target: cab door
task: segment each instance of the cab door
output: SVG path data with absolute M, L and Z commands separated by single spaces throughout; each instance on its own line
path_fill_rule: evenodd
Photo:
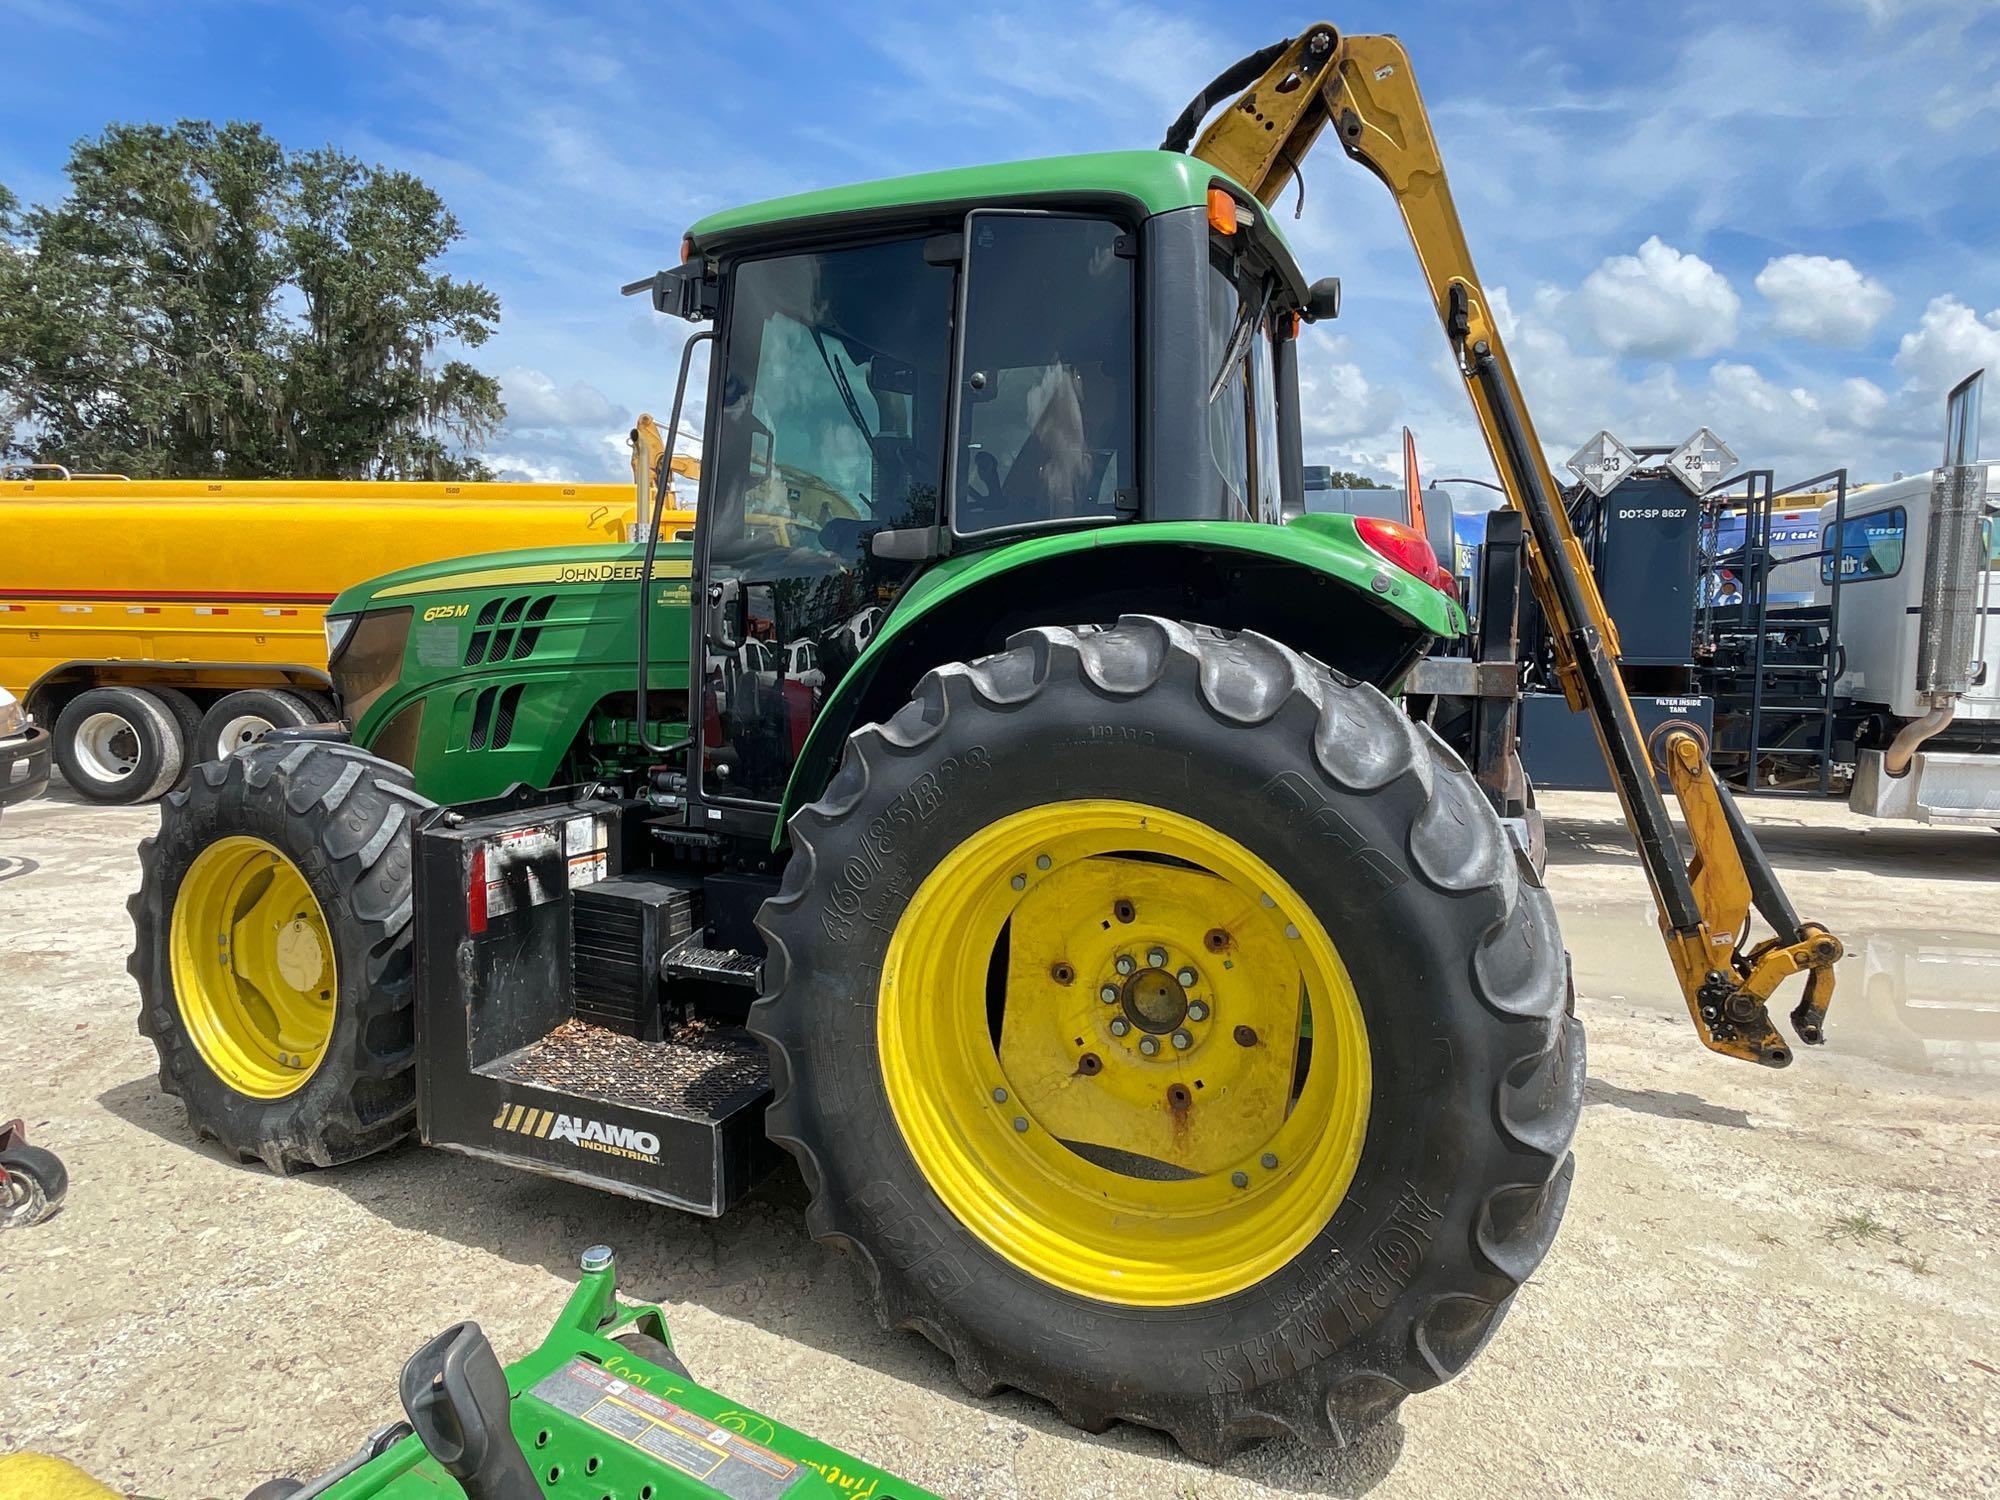
M 943 482 L 944 429 L 956 269 L 926 258 L 921 237 L 743 260 L 730 270 L 708 448 L 715 476 L 698 521 L 705 584 L 693 622 L 700 691 L 697 787 L 706 804 L 777 804 L 811 722 L 858 653 L 870 625 L 913 564 L 875 558 L 870 544 L 877 531 L 935 527 Z

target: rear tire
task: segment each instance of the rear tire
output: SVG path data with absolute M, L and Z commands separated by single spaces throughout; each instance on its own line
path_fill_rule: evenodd
M 159 797 L 176 783 L 183 769 L 185 752 L 178 722 L 166 704 L 148 690 L 125 687 L 101 687 L 87 690 L 69 701 L 58 716 L 53 737 L 53 755 L 67 782 L 89 800 L 118 804 L 140 803 Z
M 318 721 L 320 716 L 315 706 L 295 693 L 271 689 L 251 689 L 229 693 L 216 700 L 202 717 L 195 739 L 195 757 L 199 763 L 224 759 L 235 751 L 254 743 L 273 728 L 294 728 Z
M 891 721 L 854 732 L 826 795 L 791 819 L 792 856 L 780 891 L 758 916 L 770 951 L 750 1023 L 774 1057 L 767 1132 L 797 1158 L 811 1193 L 810 1232 L 857 1255 L 885 1325 L 917 1329 L 948 1353 L 973 1392 L 1012 1386 L 1050 1400 L 1069 1422 L 1093 1432 L 1120 1418 L 1166 1431 L 1192 1456 L 1212 1463 L 1269 1434 L 1337 1447 L 1467 1365 L 1548 1249 L 1567 1200 L 1584 1070 L 1583 1034 L 1566 1007 L 1565 961 L 1550 902 L 1457 756 L 1371 686 L 1346 679 L 1270 640 L 1129 616 L 1112 629 L 1024 631 L 1000 655 L 933 671 Z M 1108 1230 L 1087 1218 L 1098 1162 L 1062 1167 L 1075 1135 L 1033 1118 L 1037 1090 L 1092 1088 L 1083 1105 L 1109 1119 L 1126 1062 L 1092 1036 L 1091 1002 L 1117 989 L 1084 973 L 1099 928 L 1146 917 L 1145 881 L 1177 880 L 1174 861 L 1139 861 L 1132 901 L 1089 907 L 1066 959 L 1043 971 L 1033 892 L 1081 867 L 1059 830 L 1116 803 L 1114 815 L 1203 827 L 1266 866 L 1283 911 L 1258 917 L 1255 894 L 1187 960 L 1226 1029 L 1225 984 L 1262 980 L 1251 938 L 1297 902 L 1337 950 L 1365 1025 L 1365 1049 L 1314 1023 L 1327 1068 L 1361 1066 L 1368 1094 L 1347 1184 L 1317 1198 L 1285 1186 L 1294 1158 L 1250 1144 L 1242 1172 L 1216 1165 L 1123 1190 Z M 1048 973 L 1085 1053 L 1075 1071 L 1006 1072 L 1012 1011 L 930 980 L 901 933 L 950 908 L 930 893 L 956 879 L 981 912 L 1015 899 L 1000 978 Z M 1205 1198 L 1225 1274 L 1182 1275 L 1163 1246 L 1186 1225 L 1160 1217 L 1206 1181 L 1272 1197 L 1289 1217 L 1272 1261 L 1230 1256 L 1231 1198 Z M 1166 1091 L 1192 1132 L 1231 1126 L 1232 1098 Z M 1232 1051 L 1229 1029 L 1204 1034 L 1186 1055 L 1212 1083 Z M 988 867 L 963 863 L 1025 817 L 1033 838 Z M 965 944 L 983 968 L 987 927 L 942 921 L 944 945 Z M 978 1171 L 1016 1140 L 1034 1169 L 1012 1178 Z M 944 1129 L 905 1105 L 931 1076 L 948 1079 L 949 1098 L 925 1097 Z M 928 1067 L 900 1037 L 947 1036 Z M 1034 810 L 1068 803 L 1068 821 L 1044 834 Z M 1057 1180 L 1054 1210 L 1035 1201 L 1035 1174 Z M 1212 973 L 1232 950 L 1249 978 Z M 1100 1265 L 1113 1268 L 1090 1293 L 1077 1289 Z M 1236 1046 L 1263 1045 L 1254 1028 L 1236 1028 Z
M 193 1128 L 242 1159 L 259 1159 L 274 1171 L 333 1165 L 380 1151 L 408 1136 L 414 1122 L 410 820 L 430 804 L 411 789 L 409 772 L 344 743 L 303 741 L 256 744 L 198 768 L 189 787 L 172 794 L 163 805 L 160 832 L 140 844 L 141 885 L 129 902 L 136 942 L 128 964 L 140 991 L 139 1029 L 156 1047 L 163 1091 L 181 1098 Z M 273 1086 L 243 1067 L 233 1071 L 215 1038 L 222 1010 L 202 982 L 201 954 L 216 945 L 206 932 L 183 931 L 187 943 L 176 943 L 176 905 L 201 900 L 201 888 L 183 889 L 195 861 L 227 840 L 267 847 L 302 878 L 323 919 L 335 979 L 327 1029 L 310 1070 Z

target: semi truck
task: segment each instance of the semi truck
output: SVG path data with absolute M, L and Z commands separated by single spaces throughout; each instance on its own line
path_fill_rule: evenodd
M 71 790 L 90 800 L 125 804 L 153 800 L 183 780 L 188 769 L 280 727 L 333 719 L 323 620 L 326 606 L 343 587 L 394 568 L 464 552 L 469 538 L 515 548 L 632 540 L 637 491 L 629 484 L 461 483 L 194 480 L 136 481 L 34 464 L 0 475 L 0 681 L 47 734 L 55 762 Z M 692 518 L 673 510 L 664 524 L 684 527 Z
M 1708 745 L 1717 771 L 1744 794 L 1844 797 L 1851 809 L 1871 817 L 2000 828 L 2000 536 L 2000 481 L 1976 455 L 1981 371 L 1968 376 L 1947 398 L 1946 458 L 1937 468 L 1882 483 L 1854 484 L 1844 467 L 1779 487 L 1769 468 L 1689 482 L 1673 470 L 1668 445 L 1616 446 L 1621 462 L 1602 471 L 1581 461 L 1614 440 L 1600 432 L 1571 465 L 1581 479 L 1563 497 L 1621 638 L 1620 677 L 1651 740 L 1682 727 Z M 1566 711 L 1532 602 L 1522 628 L 1522 755 L 1536 784 L 1546 788 L 1609 789 L 1593 739 Z

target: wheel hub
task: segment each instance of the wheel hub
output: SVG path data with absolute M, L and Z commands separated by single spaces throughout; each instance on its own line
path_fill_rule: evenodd
M 1186 817 L 1131 802 L 1072 801 L 1001 817 L 946 856 L 903 909 L 884 962 L 876 1012 L 884 1078 L 902 1134 L 923 1172 L 958 1217 L 997 1250 L 1043 1279 L 1112 1300 L 1175 1305 L 1229 1294 L 1285 1263 L 1330 1216 L 1358 1162 L 1371 1088 L 1366 1031 L 1351 984 L 1324 928 L 1277 873 L 1222 834 Z
M 1188 998 L 1185 988 L 1175 975 L 1162 968 L 1148 967 L 1137 971 L 1126 980 L 1121 996 L 1122 1010 L 1133 1026 L 1153 1035 L 1168 1035 L 1181 1026 L 1188 1013 Z
M 191 863 L 175 896 L 170 923 L 174 996 L 195 1047 L 214 1073 L 238 1093 L 261 1099 L 281 1098 L 302 1086 L 319 1064 L 332 1037 L 337 983 L 334 949 L 324 913 L 298 865 L 275 846 L 259 838 L 239 834 L 210 843 Z

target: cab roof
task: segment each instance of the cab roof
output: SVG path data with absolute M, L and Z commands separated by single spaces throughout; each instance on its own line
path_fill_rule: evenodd
M 930 210 L 1066 197 L 1127 200 L 1147 216 L 1206 204 L 1210 185 L 1226 183 L 1245 204 L 1255 204 L 1249 189 L 1208 163 L 1180 152 L 1155 149 L 1084 154 L 936 171 L 790 195 L 717 212 L 697 221 L 687 232 L 698 251 L 708 251 L 741 234 L 782 225 L 789 228 L 848 217 L 877 217 L 908 210 Z M 1282 245 L 1284 234 L 1270 215 L 1259 215 Z

